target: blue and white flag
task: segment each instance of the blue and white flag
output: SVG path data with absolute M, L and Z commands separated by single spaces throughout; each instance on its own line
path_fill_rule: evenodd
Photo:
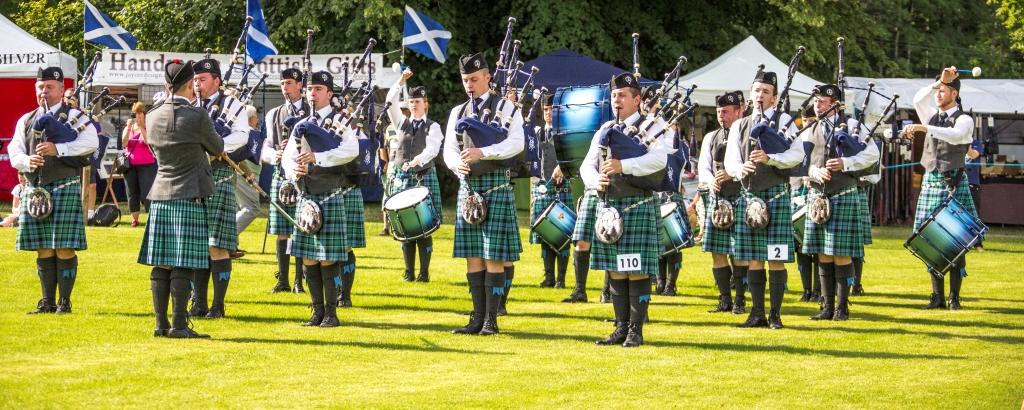
M 131 50 L 135 49 L 138 41 L 139 40 L 120 26 L 110 17 L 98 9 L 88 1 L 84 0 L 84 37 L 85 41 L 104 45 L 112 49 Z
M 403 38 L 402 45 L 427 57 L 442 63 L 446 62 L 448 42 L 451 38 L 451 32 L 447 31 L 437 22 L 425 15 L 419 13 L 407 5 L 405 8 Z
M 269 38 L 269 33 L 264 16 L 261 4 L 259 0 L 247 0 L 247 15 L 253 18 L 246 37 L 246 51 L 252 62 L 257 63 L 261 61 L 265 56 L 278 54 L 278 51 Z

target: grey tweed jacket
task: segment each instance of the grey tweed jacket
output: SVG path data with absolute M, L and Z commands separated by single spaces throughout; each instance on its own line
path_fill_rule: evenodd
M 167 100 L 158 104 L 147 113 L 146 122 L 148 133 L 147 143 L 155 156 L 158 166 L 157 174 L 147 198 L 155 201 L 168 200 L 202 198 L 213 194 L 212 170 L 208 156 L 223 153 L 223 141 L 217 133 L 207 112 L 199 107 L 191 106 L 185 98 L 175 97 L 172 103 Z

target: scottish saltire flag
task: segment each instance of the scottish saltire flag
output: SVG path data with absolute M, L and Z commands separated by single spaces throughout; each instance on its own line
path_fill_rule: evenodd
M 407 5 L 405 8 L 403 38 L 402 45 L 427 57 L 442 63 L 446 62 L 448 42 L 451 38 L 451 32 L 447 31 L 437 22 L 425 15 L 419 13 Z
M 104 45 L 112 49 L 131 50 L 135 49 L 138 41 L 139 40 L 120 26 L 110 17 L 98 9 L 88 1 L 84 0 L 84 37 L 85 41 Z
M 247 0 L 247 15 L 253 18 L 246 37 L 246 52 L 254 63 L 259 63 L 266 55 L 276 55 L 278 51 L 269 38 L 269 33 L 264 16 L 261 4 L 259 0 Z

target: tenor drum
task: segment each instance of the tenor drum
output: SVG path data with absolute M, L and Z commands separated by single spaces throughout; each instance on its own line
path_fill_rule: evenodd
M 416 186 L 398 192 L 386 199 L 383 206 L 386 215 L 391 225 L 393 237 L 400 241 L 406 241 L 415 240 L 430 235 L 440 227 L 440 220 L 437 211 L 431 202 L 429 188 L 422 186 Z
M 806 205 L 801 205 L 792 215 L 791 219 L 792 221 L 794 238 L 797 244 L 802 246 L 804 237 L 806 217 L 807 207 Z
M 545 243 L 554 249 L 560 251 L 568 247 L 571 242 L 573 232 L 576 222 L 576 214 L 569 206 L 557 200 L 552 202 L 531 226 L 531 231 L 535 233 Z
M 963 208 L 953 197 L 947 197 L 930 216 L 912 235 L 904 245 L 912 253 L 923 261 L 934 274 L 942 275 L 955 265 L 957 261 L 982 240 L 988 229 L 982 221 Z
M 595 132 L 606 122 L 612 119 L 609 90 L 605 84 L 600 86 L 570 87 L 557 89 L 553 98 L 553 113 L 552 118 L 554 130 L 554 138 L 556 154 L 561 170 L 568 176 L 576 175 L 590 147 Z
M 685 248 L 692 247 L 695 243 L 688 221 L 684 216 L 683 211 L 675 202 L 669 202 L 661 205 L 660 210 L 660 240 L 663 256 L 673 253 Z

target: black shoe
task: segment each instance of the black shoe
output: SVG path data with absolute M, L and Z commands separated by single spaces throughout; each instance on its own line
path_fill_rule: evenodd
M 545 277 L 545 278 L 539 285 L 539 287 L 544 288 L 551 288 L 555 287 L 555 282 L 553 278 L 551 278 Z
M 291 289 L 287 283 L 280 283 L 279 281 L 271 291 L 271 293 L 278 293 L 289 292 L 292 290 Z
M 863 289 L 862 285 L 858 284 L 852 287 L 851 292 L 851 296 L 861 296 L 865 295 L 864 289 Z
M 847 308 L 841 305 L 836 307 L 835 311 L 831 319 L 834 321 L 845 321 L 849 319 L 849 314 Z
M 51 300 L 47 299 L 40 299 L 35 310 L 28 313 L 31 314 L 38 314 L 55 313 L 57 310 L 57 306 L 53 304 Z
M 668 296 L 677 296 L 677 291 L 675 286 L 674 286 L 668 285 L 670 286 L 666 286 L 661 295 Z
M 931 309 L 945 309 L 947 306 L 941 295 L 935 293 L 931 294 L 930 303 L 922 309 L 928 310 Z
M 721 300 L 716 307 L 708 311 L 708 313 L 714 313 L 731 312 L 733 309 L 733 307 L 730 300 Z
M 192 307 L 188 312 L 188 317 L 199 318 L 206 317 L 208 311 L 205 307 L 196 306 L 194 303 Z
M 769 323 L 767 319 L 763 313 L 756 314 L 752 311 L 748 318 L 745 322 L 738 325 L 735 327 L 746 328 L 769 327 Z
M 487 336 L 497 334 L 499 333 L 499 330 L 497 322 L 497 317 L 493 315 L 492 316 L 486 317 L 478 334 L 482 336 Z
M 323 328 L 336 327 L 340 326 L 340 322 L 336 315 L 326 315 L 323 319 L 319 325 L 319 327 Z
M 616 327 L 613 331 L 607 338 L 600 340 L 594 341 L 598 345 L 619 345 L 623 344 L 626 340 L 627 336 L 629 332 L 627 326 L 624 324 L 618 324 L 617 322 Z
M 602 303 L 611 303 L 611 298 L 610 291 L 602 291 L 599 302 Z
M 456 329 L 451 332 L 454 334 L 479 334 L 483 327 L 483 316 L 485 315 L 476 312 L 472 312 L 469 316 L 469 323 L 465 326 L 461 328 Z
M 962 308 L 959 296 L 953 296 L 951 295 L 948 301 L 948 309 L 951 310 L 961 310 Z M 58 308 L 58 313 L 60 313 L 59 309 Z
M 830 306 L 824 306 L 818 314 L 810 317 L 810 320 L 832 320 L 835 315 L 835 309 Z
M 412 282 L 416 280 L 412 272 L 410 271 L 405 271 L 403 274 L 403 281 L 410 282 Z
M 586 292 L 581 292 L 575 291 L 567 297 L 562 300 L 563 303 L 588 303 Z
M 663 282 L 659 277 L 659 279 L 656 283 L 654 294 L 662 295 L 665 290 L 666 286 L 665 282 Z
M 324 310 L 322 306 L 317 307 L 312 307 L 313 312 L 311 318 L 306 322 L 302 324 L 302 326 L 311 327 L 319 326 L 323 322 L 324 316 Z
M 643 344 L 642 324 L 638 323 L 631 323 L 627 326 L 628 332 L 622 344 L 623 347 L 637 347 Z
M 292 288 L 292 292 L 297 294 L 300 293 L 305 293 L 305 290 L 301 281 L 298 281 L 293 284 Z
M 820 303 L 822 302 L 822 296 L 820 292 L 816 292 L 812 291 L 810 295 L 810 297 L 809 302 Z
M 428 273 L 422 272 L 416 277 L 416 282 L 419 282 L 426 283 L 430 282 L 429 275 Z
M 158 328 L 154 330 L 154 337 L 167 337 L 171 329 L 167 328 Z
M 805 290 L 799 300 L 801 302 L 810 302 L 811 300 L 812 295 L 811 291 L 807 290 Z
M 171 338 L 210 338 L 210 335 L 206 334 L 200 334 L 189 328 L 172 328 L 167 332 L 166 337 Z
M 735 314 L 742 314 L 746 313 L 745 303 L 737 303 L 732 306 L 732 313 Z
M 337 307 L 342 308 L 349 308 L 353 307 L 353 305 L 351 299 L 339 299 L 337 302 Z
M 72 313 L 72 308 L 70 300 L 65 298 L 61 298 L 58 302 L 56 309 L 54 313 L 59 314 L 68 314 Z
M 781 316 L 779 310 L 770 310 L 768 318 L 768 324 L 771 329 L 779 329 L 784 327 L 781 321 Z
M 505 316 L 507 315 L 507 311 L 505 307 L 506 306 L 499 306 L 496 313 L 496 316 Z
M 208 319 L 217 319 L 225 317 L 224 306 L 213 305 L 209 310 L 205 316 Z
M 565 284 L 564 280 L 562 281 L 560 281 L 556 280 L 554 287 L 554 288 L 559 289 L 563 289 L 565 288 Z

